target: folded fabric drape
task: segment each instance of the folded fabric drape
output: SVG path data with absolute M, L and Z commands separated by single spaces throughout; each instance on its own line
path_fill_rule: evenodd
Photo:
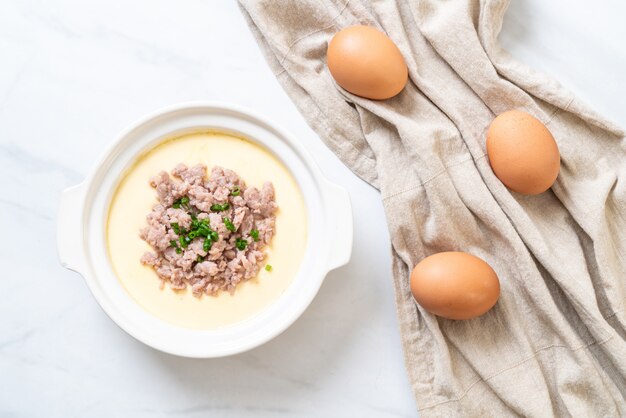
M 626 416 L 626 142 L 623 131 L 592 111 L 554 81 L 515 61 L 497 42 L 508 0 L 313 1 L 240 0 L 242 10 L 271 68 L 309 124 L 350 169 L 381 192 L 391 237 L 393 256 L 393 282 L 407 370 L 421 416 Z M 419 260 L 438 251 L 462 250 L 485 259 L 499 275 L 502 291 L 498 304 L 484 316 L 466 321 L 445 320 L 427 313 L 413 301 L 409 286 L 409 272 Z M 535 116 L 551 130 L 561 151 L 561 172 L 552 189 L 538 196 L 523 196 L 509 191 L 492 173 L 485 151 L 485 133 L 494 116 L 509 109 L 521 109 Z M 327 43 L 339 29 L 356 24 L 372 25 L 384 31 L 399 47 L 408 65 L 410 81 L 401 94 L 386 101 L 372 101 L 352 95 L 335 84 L 325 64 Z

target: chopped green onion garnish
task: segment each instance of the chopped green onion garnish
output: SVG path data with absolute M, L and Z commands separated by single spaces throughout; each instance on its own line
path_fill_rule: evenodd
M 187 247 L 189 242 L 189 238 L 183 235 L 182 235 L 180 236 L 179 237 L 179 242 L 181 247 L 185 248 Z
M 219 234 L 215 231 L 211 230 L 209 234 L 210 239 L 215 242 L 217 242 L 219 239 Z
M 241 192 L 239 187 L 237 186 L 235 186 L 232 190 L 230 194 L 232 196 L 239 196 Z
M 172 207 L 178 209 L 182 207 L 188 208 L 189 201 L 189 197 L 185 196 L 173 202 Z
M 206 238 L 203 243 L 203 250 L 208 253 L 211 248 L 212 244 L 212 241 L 208 238 Z
M 177 247 L 178 245 L 177 241 L 173 240 L 170 241 L 170 246 L 173 247 Z
M 210 208 L 211 211 L 215 212 L 219 212 L 228 210 L 230 206 L 229 203 L 225 203 L 223 204 L 213 204 Z
M 269 272 L 272 270 L 272 266 L 268 264 L 265 266 L 265 270 Z
M 235 232 L 236 229 L 234 225 L 230 219 L 226 217 L 224 217 L 223 220 L 223 222 L 227 229 L 232 232 Z
M 236 248 L 243 251 L 247 247 L 248 243 L 245 239 L 237 238 L 236 241 Z
M 191 231 L 188 236 L 191 239 L 193 239 L 197 237 L 198 236 L 198 232 L 195 230 L 193 231 Z
M 199 255 L 198 254 L 196 261 L 198 263 L 202 262 L 203 261 L 203 257 Z
M 250 232 L 250 236 L 252 237 L 255 242 L 259 241 L 259 231 L 255 229 L 252 229 Z
M 178 223 L 171 223 L 171 226 L 174 231 L 177 235 L 180 235 L 180 228 Z
M 198 235 L 202 236 L 207 237 L 209 236 L 211 232 L 210 228 L 205 225 L 200 225 L 197 230 Z
M 176 247 L 176 252 L 177 254 L 181 254 L 182 253 L 182 249 L 180 247 Z

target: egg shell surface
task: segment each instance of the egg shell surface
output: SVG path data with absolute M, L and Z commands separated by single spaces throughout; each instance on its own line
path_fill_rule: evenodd
M 371 99 L 380 100 L 391 98 L 402 91 L 408 81 L 408 70 L 404 59 L 395 43 L 385 34 L 374 27 L 366 26 L 350 26 L 336 33 L 330 42 L 327 51 L 327 64 L 331 74 L 337 83 L 346 90 L 356 95 Z
M 482 315 L 495 305 L 500 295 L 500 282 L 494 270 L 483 259 L 464 252 L 442 252 L 427 257 L 417 264 L 411 273 L 410 282 L 411 291 L 417 303 L 429 312 L 444 318 L 459 320 L 472 318 Z
M 560 154 L 555 140 L 548 128 L 540 121 L 528 113 L 518 110 L 511 110 L 498 115 L 491 124 L 488 130 L 486 146 L 490 164 L 494 173 L 503 184 L 513 191 L 527 195 L 534 195 L 544 192 L 551 187 L 558 176 L 560 168 Z

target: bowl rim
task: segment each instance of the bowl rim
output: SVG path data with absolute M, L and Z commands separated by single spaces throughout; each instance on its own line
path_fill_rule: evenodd
M 131 124 L 119 134 L 94 165 L 90 173 L 82 183 L 63 192 L 59 210 L 57 246 L 63 266 L 82 274 L 92 294 L 107 315 L 129 335 L 158 350 L 179 356 L 203 358 L 227 356 L 249 350 L 262 344 L 277 336 L 294 323 L 312 302 L 328 272 L 349 262 L 352 244 L 352 216 L 348 194 L 344 189 L 326 180 L 314 160 L 294 136 L 256 112 L 241 106 L 221 102 L 193 101 L 168 106 L 153 112 Z M 214 330 L 199 330 L 177 327 L 157 318 L 132 301 L 133 308 L 127 303 L 121 302 L 121 296 L 105 286 L 112 285 L 94 265 L 102 267 L 102 255 L 110 266 L 107 251 L 97 246 L 98 228 L 106 229 L 106 219 L 97 218 L 101 205 L 107 201 L 106 214 L 111 195 L 118 185 L 94 191 L 95 186 L 115 178 L 117 183 L 124 173 L 120 168 L 124 162 L 137 160 L 141 152 L 150 149 L 168 137 L 153 138 L 148 142 L 140 136 L 146 137 L 161 124 L 163 130 L 171 129 L 165 121 L 172 120 L 173 126 L 198 111 L 207 118 L 222 116 L 239 122 L 242 131 L 234 130 L 239 134 L 264 146 L 284 163 L 297 181 L 303 196 L 316 192 L 316 196 L 305 198 L 308 228 L 312 227 L 311 206 L 319 214 L 315 228 L 332 236 L 332 244 L 326 246 L 326 252 L 305 274 L 301 271 L 279 298 L 248 319 Z M 311 181 L 303 185 L 283 158 L 297 157 Z M 284 154 L 286 148 L 277 149 L 263 142 L 271 137 L 279 141 L 292 152 L 291 156 Z M 227 341 L 228 330 L 244 329 L 248 328 L 250 333 Z M 186 341 L 203 342 L 207 345 L 176 343 L 177 337 Z M 305 258 L 317 244 L 309 241 L 305 250 Z M 309 278 L 305 286 L 295 281 L 301 276 Z M 285 300 L 289 291 L 294 300 L 287 305 Z M 339 204 L 339 220 L 332 218 Z M 263 132 L 269 136 L 262 140 L 256 136 Z M 215 127 L 216 131 L 230 131 L 226 128 Z M 118 278 L 114 275 L 118 288 L 122 288 Z M 127 301 L 133 300 L 124 289 Z M 259 323 L 252 329 L 249 321 Z M 317 197 L 318 203 L 312 205 L 313 197 Z M 149 333 L 141 327 L 152 327 Z M 164 332 L 171 338 L 164 338 L 160 332 Z M 219 338 L 224 338 L 225 343 L 220 345 Z M 168 130 L 170 139 L 175 132 Z M 192 130 L 198 126 L 186 126 Z M 256 133 L 252 127 L 260 129 Z M 279 301 L 283 304 L 276 308 Z

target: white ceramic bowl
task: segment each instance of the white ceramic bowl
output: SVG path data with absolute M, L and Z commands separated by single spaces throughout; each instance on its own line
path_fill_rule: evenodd
M 312 301 L 328 272 L 347 263 L 350 257 L 352 244 L 352 216 L 349 197 L 345 190 L 325 179 L 317 166 L 296 138 L 254 113 L 234 106 L 214 103 L 188 103 L 164 109 L 140 121 L 121 134 L 84 182 L 63 192 L 58 217 L 58 253 L 63 266 L 81 274 L 101 307 L 123 330 L 142 342 L 159 350 L 180 356 L 205 358 L 232 355 L 258 346 L 281 333 L 299 317 Z M 234 133 L 265 147 L 282 161 L 296 180 L 303 194 L 307 212 L 308 234 L 305 253 L 299 271 L 283 295 L 261 312 L 241 322 L 215 330 L 198 330 L 176 327 L 150 314 L 142 308 L 127 294 L 113 271 L 107 254 L 105 230 L 110 201 L 123 172 L 132 165 L 138 155 L 168 137 L 203 128 Z

